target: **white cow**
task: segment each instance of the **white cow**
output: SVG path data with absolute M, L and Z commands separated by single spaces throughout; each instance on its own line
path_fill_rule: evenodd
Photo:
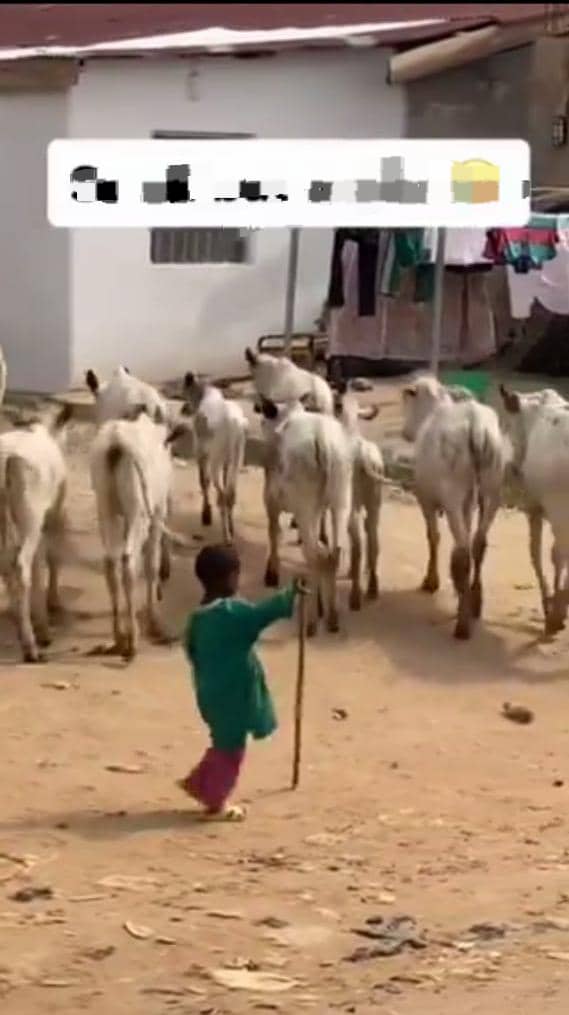
M 161 539 L 165 533 L 172 543 L 186 543 L 167 528 L 172 476 L 172 459 L 168 445 L 188 430 L 180 424 L 174 429 L 149 417 L 143 405 L 131 411 L 131 418 L 107 421 L 100 427 L 91 450 L 91 475 L 96 498 L 99 523 L 104 552 L 105 575 L 111 600 L 114 643 L 110 650 L 131 659 L 136 655 L 139 635 L 134 595 L 136 579 L 143 556 L 146 589 L 148 635 L 159 643 L 168 640 L 158 616 L 157 603 L 161 597 L 160 576 Z M 126 628 L 122 632 L 119 605 L 119 571 L 126 605 Z
M 482 610 L 481 570 L 487 546 L 487 535 L 498 510 L 506 461 L 506 449 L 495 410 L 472 400 L 456 402 L 445 388 L 434 377 L 424 376 L 403 391 L 404 438 L 415 443 L 415 491 L 425 518 L 429 548 L 429 563 L 422 589 L 432 593 L 439 588 L 438 555 L 439 538 L 438 515 L 442 511 L 446 516 L 454 543 L 451 559 L 451 574 L 458 597 L 458 614 L 454 637 L 465 639 L 471 637 L 471 618 L 479 618 Z M 473 538 L 471 534 L 473 513 L 476 503 L 479 508 L 478 526 Z
M 172 426 L 176 426 L 176 414 L 163 396 L 150 384 L 133 376 L 125 366 L 118 366 L 107 383 L 101 384 L 95 372 L 90 368 L 86 373 L 85 378 L 87 386 L 95 399 L 96 419 L 98 426 L 110 420 L 128 418 L 132 413 L 136 414 L 140 406 L 144 406 L 146 412 L 158 422 L 163 421 Z M 171 569 L 170 547 L 167 536 L 163 533 L 161 542 L 160 580 L 163 584 L 169 580 Z M 172 505 L 169 504 L 168 514 L 171 515 Z
M 513 447 L 514 465 L 522 476 L 527 502 L 526 509 L 529 527 L 530 556 L 539 585 L 544 615 L 546 634 L 556 633 L 564 627 L 569 599 L 569 404 L 553 389 L 527 393 L 510 392 L 502 385 L 500 389 L 507 416 L 508 428 Z M 542 536 L 544 519 L 549 522 L 553 535 L 552 562 L 554 566 L 554 589 L 551 597 L 542 562 Z
M 293 405 L 297 402 L 302 402 L 307 409 L 330 415 L 333 415 L 333 397 L 331 389 L 326 380 L 316 373 L 300 368 L 286 357 L 279 358 L 268 354 L 254 352 L 249 347 L 244 354 L 251 370 L 254 387 L 259 397 L 273 402 Z
M 94 371 L 90 368 L 85 375 L 85 381 L 95 400 L 96 412 L 96 420 L 99 425 L 109 420 L 123 418 L 142 404 L 151 416 L 157 413 L 166 421 L 170 421 L 172 416 L 171 410 L 167 402 L 154 386 L 133 376 L 125 366 L 118 366 L 107 383 L 102 384 Z
M 343 427 L 334 417 L 306 411 L 301 404 L 281 406 L 263 398 L 261 405 L 266 445 L 264 499 L 268 522 L 270 548 L 265 577 L 266 585 L 275 586 L 279 584 L 279 557 L 280 513 L 286 511 L 292 513 L 297 521 L 302 548 L 308 569 L 313 593 L 309 607 L 308 635 L 315 635 L 318 619 L 318 602 L 321 595 L 328 630 L 334 632 L 339 629 L 336 584 L 341 554 L 348 544 L 348 527 L 352 504 L 352 455 L 349 439 Z M 331 520 L 331 539 L 329 547 L 324 547 L 319 540 L 322 519 L 328 510 Z
M 39 648 L 50 644 L 48 615 L 54 616 L 60 609 L 58 577 L 65 532 L 64 508 L 67 472 L 61 446 L 65 426 L 71 415 L 71 407 L 65 406 L 49 421 L 32 421 L 0 435 L 0 539 L 2 550 L 2 569 L 12 607 L 16 615 L 24 662 L 36 663 L 41 659 Z M 47 595 L 44 586 L 44 558 L 47 563 L 49 577 Z
M 379 551 L 378 531 L 382 499 L 382 491 L 384 475 L 384 463 L 380 449 L 375 443 L 363 437 L 359 429 L 359 419 L 372 420 L 379 412 L 377 405 L 363 409 L 359 406 L 356 396 L 348 390 L 345 381 L 339 381 L 334 390 L 334 414 L 342 424 L 350 440 L 353 459 L 352 509 L 349 526 L 351 560 L 350 567 L 351 588 L 350 595 L 350 607 L 355 610 L 361 609 L 361 587 L 362 523 L 365 529 L 368 578 L 367 599 L 376 599 L 378 595 L 378 582 L 377 571 Z
M 244 461 L 248 421 L 241 407 L 237 402 L 225 399 L 221 391 L 214 386 L 196 379 L 193 373 L 187 372 L 184 381 L 184 395 L 186 403 L 181 413 L 193 417 L 196 451 L 203 502 L 202 507 L 202 524 L 209 526 L 213 520 L 209 498 L 209 486 L 212 478 L 217 492 L 217 500 L 220 513 L 224 540 L 228 542 L 234 538 L 233 512 L 236 500 L 238 477 Z

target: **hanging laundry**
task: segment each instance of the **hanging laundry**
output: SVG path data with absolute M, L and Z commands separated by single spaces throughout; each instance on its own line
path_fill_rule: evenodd
M 488 269 L 492 267 L 493 261 L 484 255 L 487 238 L 485 229 L 469 228 L 447 228 L 445 242 L 445 266 L 460 266 L 487 265 Z
M 344 306 L 344 283 L 342 257 L 342 251 L 345 243 L 349 240 L 358 244 L 358 303 L 360 316 L 374 316 L 376 307 L 376 281 L 379 229 L 338 229 L 335 233 L 333 246 L 328 297 L 328 303 L 331 308 Z
M 508 284 L 512 318 L 525 321 L 530 317 L 533 304 L 536 299 L 547 310 L 555 314 L 569 315 L 569 230 L 559 230 L 555 257 L 544 264 L 540 270 L 533 270 L 526 274 L 516 274 L 512 266 L 507 269 Z
M 425 230 L 417 228 L 415 229 L 395 229 L 386 259 L 380 293 L 387 296 L 396 297 L 401 295 L 402 282 L 404 275 L 412 271 L 414 288 L 413 300 L 420 303 L 432 301 L 434 293 L 434 268 L 431 249 L 425 245 Z
M 555 257 L 558 237 L 557 231 L 551 228 L 537 229 L 527 227 L 511 229 L 493 229 L 488 231 L 484 255 L 498 265 L 511 265 L 517 274 L 525 274 L 533 269 L 541 268 L 543 264 Z

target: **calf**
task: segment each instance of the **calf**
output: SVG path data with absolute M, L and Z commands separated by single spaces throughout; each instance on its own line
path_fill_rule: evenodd
M 352 509 L 350 517 L 349 530 L 351 558 L 350 571 L 351 586 L 350 597 L 350 607 L 354 610 L 360 610 L 362 597 L 361 586 L 362 522 L 365 529 L 368 580 L 367 599 L 376 599 L 378 595 L 377 569 L 379 552 L 378 532 L 384 474 L 384 465 L 381 451 L 375 443 L 364 438 L 359 431 L 359 419 L 372 420 L 379 412 L 377 405 L 361 409 L 354 394 L 348 391 L 345 381 L 339 381 L 335 387 L 334 396 L 334 414 L 342 424 L 350 439 L 353 462 Z
M 50 644 L 48 617 L 60 610 L 58 578 L 65 528 L 64 506 L 66 490 L 66 468 L 61 446 L 65 426 L 71 415 L 71 409 L 67 405 L 50 422 L 37 420 L 0 435 L 0 540 L 2 548 L 2 569 L 12 607 L 16 616 L 24 662 L 35 663 L 41 660 L 39 648 Z M 48 573 L 47 597 L 44 587 L 44 557 L 47 561 Z
M 168 515 L 172 477 L 172 462 L 169 445 L 187 429 L 180 425 L 172 430 L 161 420 L 150 419 L 143 405 L 131 411 L 130 418 L 119 420 L 109 420 L 100 427 L 91 451 L 91 475 L 96 498 L 99 523 L 104 552 L 105 575 L 111 600 L 114 643 L 110 650 L 132 660 L 137 651 L 139 633 L 134 598 L 136 576 L 143 556 L 146 587 L 147 620 L 149 637 L 162 643 L 168 640 L 158 616 L 157 602 L 161 597 L 160 572 L 161 538 L 165 533 L 172 542 L 184 542 L 167 528 L 166 521 Z M 119 564 L 126 609 L 126 621 L 124 633 L 121 626 L 119 604 Z
M 470 638 L 472 618 L 480 618 L 482 607 L 482 566 L 487 546 L 487 535 L 498 510 L 506 459 L 505 446 L 495 410 L 471 400 L 456 402 L 448 391 L 433 377 L 425 376 L 403 391 L 404 438 L 415 442 L 415 492 L 425 518 L 429 548 L 428 568 L 422 587 L 424 591 L 433 593 L 439 588 L 438 554 L 439 539 L 438 514 L 445 513 L 454 542 L 451 560 L 451 574 L 458 597 L 458 614 L 454 637 L 465 639 Z M 473 539 L 471 535 L 473 510 L 477 502 L 479 509 L 478 525 Z
M 324 378 L 317 374 L 298 367 L 288 358 L 280 358 L 267 354 L 254 352 L 248 347 L 244 355 L 251 370 L 254 387 L 258 396 L 273 402 L 293 405 L 301 401 L 308 410 L 333 415 L 333 395 L 330 387 Z
M 212 385 L 197 380 L 192 372 L 187 372 L 184 381 L 184 394 L 186 402 L 182 413 L 193 417 L 199 475 L 203 500 L 202 511 L 202 525 L 211 526 L 212 515 L 209 497 L 209 486 L 212 478 L 217 492 L 217 501 L 221 519 L 224 540 L 230 543 L 234 536 L 233 514 L 235 505 L 238 477 L 244 461 L 248 421 L 241 407 L 237 402 L 225 399 L 221 391 Z
M 167 402 L 154 386 L 133 376 L 125 366 L 118 366 L 108 382 L 101 384 L 98 377 L 92 369 L 87 370 L 85 377 L 86 383 L 95 400 L 97 425 L 100 425 L 110 420 L 126 418 L 143 406 L 149 415 L 159 421 L 162 420 L 174 426 L 175 422 L 174 414 Z M 162 533 L 161 542 L 160 581 L 164 583 L 169 579 L 171 570 L 170 547 L 166 535 Z M 172 505 L 168 505 L 168 514 L 171 515 Z
M 514 466 L 520 473 L 524 486 L 529 527 L 529 542 L 530 556 L 540 589 L 546 633 L 552 635 L 564 627 L 569 599 L 569 405 L 558 393 L 551 389 L 523 394 L 509 391 L 502 385 L 500 390 L 506 413 L 513 448 Z M 542 565 L 542 536 L 544 519 L 549 522 L 553 535 L 552 561 L 554 568 L 553 596 L 551 595 Z
M 302 548 L 314 594 L 310 600 L 307 632 L 311 636 L 316 633 L 318 618 L 318 601 L 321 595 L 328 631 L 338 631 L 338 619 L 336 583 L 341 551 L 346 547 L 352 502 L 352 457 L 349 440 L 342 425 L 332 416 L 306 412 L 301 403 L 278 407 L 274 402 L 264 399 L 261 403 L 266 441 L 264 500 L 268 521 L 270 547 L 265 579 L 266 585 L 275 586 L 279 584 L 279 555 L 280 515 L 282 511 L 292 512 L 297 521 Z M 329 547 L 323 547 L 318 538 L 325 511 L 331 512 L 331 538 Z

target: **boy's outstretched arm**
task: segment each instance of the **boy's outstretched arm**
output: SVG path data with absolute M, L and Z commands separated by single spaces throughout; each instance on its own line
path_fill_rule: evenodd
M 293 613 L 294 603 L 297 593 L 296 585 L 292 584 L 285 589 L 257 603 L 250 603 L 238 600 L 233 602 L 233 612 L 241 628 L 244 637 L 252 643 L 256 640 L 264 628 L 281 619 L 286 619 L 291 617 Z

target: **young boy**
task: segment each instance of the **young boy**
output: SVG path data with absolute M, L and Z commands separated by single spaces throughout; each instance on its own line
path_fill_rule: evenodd
M 245 816 L 241 808 L 225 806 L 237 782 L 244 756 L 248 734 L 259 740 L 271 735 L 278 725 L 262 665 L 253 647 L 263 629 L 279 619 L 291 617 L 298 588 L 297 583 L 258 604 L 253 604 L 237 597 L 240 573 L 240 561 L 234 547 L 221 546 L 205 546 L 196 557 L 195 572 L 204 589 L 201 605 L 189 618 L 184 639 L 185 651 L 192 666 L 198 709 L 211 734 L 211 745 L 197 767 L 177 785 L 204 807 L 204 816 L 234 820 L 241 820 Z

